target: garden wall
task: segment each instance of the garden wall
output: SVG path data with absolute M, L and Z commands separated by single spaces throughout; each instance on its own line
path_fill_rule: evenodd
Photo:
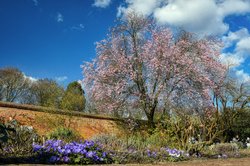
M 36 131 L 37 131 L 39 135 L 45 135 L 49 132 L 53 130 L 57 127 L 62 126 L 71 128 L 79 132 L 84 139 L 88 139 L 96 135 L 101 134 L 122 134 L 118 128 L 117 123 L 121 120 L 109 117 L 92 115 L 76 112 L 52 109 L 36 106 L 16 104 L 3 102 L 0 102 L 0 117 L 4 117 L 4 119 L 13 118 L 19 121 L 22 125 L 26 125 L 33 126 Z

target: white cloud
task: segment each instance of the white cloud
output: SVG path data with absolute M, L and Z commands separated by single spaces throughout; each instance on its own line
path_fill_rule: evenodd
M 120 5 L 117 9 L 117 17 L 121 17 L 126 11 L 127 9 L 124 7 Z
M 225 48 L 232 46 L 235 42 L 237 42 L 241 39 L 249 36 L 248 31 L 246 28 L 243 28 L 235 32 L 230 32 L 226 35 L 228 36 L 224 36 L 223 35 L 222 40 L 225 46 Z
M 245 28 L 243 28 L 235 32 L 229 32 L 228 35 L 223 37 L 222 40 L 225 44 L 225 48 L 230 48 L 230 46 L 233 50 L 234 51 L 229 51 L 224 53 L 220 56 L 222 63 L 227 64 L 230 70 L 231 68 L 231 71 L 236 77 L 238 81 L 238 82 L 243 83 L 249 82 L 250 84 L 250 76 L 248 73 L 244 72 L 241 68 L 244 63 L 246 59 L 250 57 L 250 35 L 247 29 Z
M 214 35 L 223 34 L 227 32 L 230 27 L 224 22 L 224 18 L 230 15 L 235 14 L 244 14 L 250 12 L 250 0 L 126 0 L 127 7 L 119 6 L 117 15 L 120 16 L 128 11 L 133 10 L 142 14 L 147 15 L 153 15 L 159 23 L 163 24 L 167 24 L 173 26 L 180 27 L 188 31 L 194 32 L 199 34 L 208 35 Z
M 38 0 L 32 0 L 35 6 L 38 6 Z
M 234 68 L 240 66 L 245 60 L 245 59 L 241 54 L 233 53 L 224 53 L 220 55 L 220 58 L 221 62 L 230 68 Z
M 248 83 L 246 82 L 250 83 L 250 76 L 247 72 L 246 74 L 243 70 L 237 70 L 235 73 L 236 76 L 238 80 L 242 83 Z
M 73 26 L 70 28 L 71 30 L 82 31 L 84 30 L 85 26 L 82 24 L 78 24 L 80 25 Z
M 249 12 L 250 7 L 250 3 L 249 0 L 225 0 L 223 1 L 221 2 L 223 3 L 219 3 L 219 9 L 222 13 L 224 16 L 232 14 L 239 14 Z
M 59 22 L 59 23 L 64 21 L 63 16 L 62 14 L 58 12 L 56 18 L 57 22 Z
M 104 8 L 108 7 L 111 3 L 111 0 L 95 0 L 94 4 L 92 5 L 96 7 Z
M 137 11 L 141 14 L 146 15 L 150 15 L 162 2 L 162 0 L 126 0 L 126 4 L 127 3 L 129 7 L 126 9 L 125 7 L 119 6 L 118 9 L 118 13 L 119 11 L 121 15 L 124 11 L 126 13 L 128 11 L 132 11 L 130 10 Z
M 30 76 L 25 75 L 25 73 L 23 73 L 25 79 L 29 79 L 31 82 L 35 82 L 39 80 L 38 79 Z
M 243 28 L 235 32 L 229 32 L 227 36 L 223 36 L 222 40 L 225 44 L 225 48 L 230 48 L 228 47 L 234 46 L 234 47 L 233 51 L 229 51 L 222 54 L 221 55 L 221 60 L 224 64 L 228 65 L 232 68 L 233 67 L 237 67 L 244 63 L 245 59 L 247 59 L 250 55 L 250 35 L 247 29 L 245 28 Z
M 61 77 L 56 77 L 55 80 L 59 82 L 62 82 L 68 79 L 68 77 L 66 76 L 59 76 Z
M 182 0 L 178 0 L 173 2 L 166 5 L 167 6 L 157 8 L 154 13 L 154 17 L 161 23 L 165 24 L 165 23 L 179 27 L 181 27 L 189 31 L 196 32 L 194 33 L 211 34 L 221 34 L 228 30 L 228 26 L 224 24 L 221 15 L 218 13 L 217 8 L 218 8 L 214 2 L 215 1 L 207 0 L 188 0 L 190 1 Z
M 237 51 L 243 51 L 249 54 L 250 54 L 250 37 L 248 37 L 241 39 L 237 44 L 236 46 L 238 47 L 236 47 Z

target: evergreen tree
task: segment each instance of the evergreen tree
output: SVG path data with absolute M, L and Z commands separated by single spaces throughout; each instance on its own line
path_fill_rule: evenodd
M 81 86 L 81 84 L 76 81 L 74 81 L 68 85 L 64 95 L 62 99 L 61 106 L 62 109 L 64 109 L 78 111 L 83 111 L 85 107 L 85 103 L 86 101 L 84 95 L 84 91 Z

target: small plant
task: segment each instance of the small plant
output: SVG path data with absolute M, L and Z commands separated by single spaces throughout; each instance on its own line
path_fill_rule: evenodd
M 220 144 L 215 144 L 210 146 L 209 148 L 212 153 L 210 154 L 220 157 L 224 156 L 231 157 L 235 157 L 239 155 L 239 148 L 237 144 L 235 143 L 218 143 Z
M 4 122 L 4 120 L 2 117 L 0 120 L 0 148 L 2 148 L 2 144 L 7 142 L 8 140 L 8 130 L 10 130 L 6 125 Z
M 250 148 L 250 138 L 248 137 L 247 137 L 246 142 L 246 146 L 249 150 Z
M 32 143 L 39 140 L 39 136 L 36 133 L 32 126 L 28 126 L 20 125 L 20 124 L 17 120 L 10 118 L 10 120 L 6 122 L 4 122 L 2 118 L 0 125 L 0 156 L 18 155 L 31 153 L 32 151 Z
M 184 151 L 180 150 L 173 148 L 175 149 L 171 149 L 167 147 L 166 148 L 162 148 L 163 152 L 166 152 L 167 153 L 167 157 L 166 155 L 168 161 L 172 161 L 173 162 L 185 160 L 185 157 L 186 159 L 189 155 L 184 153 Z
M 249 138 L 244 139 L 246 140 L 242 139 L 239 139 L 238 134 L 235 138 L 234 136 L 231 142 L 230 140 L 230 143 L 234 143 L 237 144 L 237 145 L 239 149 L 246 149 L 247 147 L 247 143 L 250 141 L 248 140 Z
M 81 140 L 81 138 L 79 134 L 80 133 L 78 133 L 75 131 L 69 128 L 61 127 L 57 128 L 55 130 L 48 134 L 48 138 L 51 139 L 57 139 L 64 140 L 66 142 Z
M 102 145 L 105 149 L 110 151 L 115 162 L 116 163 L 122 164 L 131 163 L 153 163 L 163 161 L 174 161 L 172 162 L 186 160 L 187 156 L 185 155 L 184 151 L 181 151 L 174 148 L 172 149 L 168 148 L 167 149 L 165 145 L 164 148 L 156 146 L 154 146 L 155 141 L 152 142 L 152 140 L 148 141 L 147 138 L 142 138 L 138 135 L 128 136 L 130 137 L 124 138 L 119 138 L 115 136 L 111 135 L 101 135 L 99 136 L 94 138 L 98 143 Z
M 34 152 L 37 154 L 37 161 L 38 159 L 40 163 L 63 164 L 105 164 L 112 163 L 112 160 L 108 153 L 102 150 L 100 146 L 94 142 L 93 141 L 75 142 L 66 143 L 61 140 L 47 140 L 44 145 L 34 144 L 33 147 Z

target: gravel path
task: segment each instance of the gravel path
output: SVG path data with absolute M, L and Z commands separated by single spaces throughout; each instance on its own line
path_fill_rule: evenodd
M 171 162 L 167 163 L 151 164 L 127 164 L 126 166 L 161 166 L 250 166 L 250 158 L 238 158 L 236 159 L 218 159 L 200 160 L 187 161 L 179 162 Z M 122 166 L 117 164 L 111 164 L 113 165 L 108 165 L 111 166 Z M 107 165 L 102 165 L 105 166 L 109 166 Z M 95 166 L 99 166 L 101 165 L 97 165 Z

